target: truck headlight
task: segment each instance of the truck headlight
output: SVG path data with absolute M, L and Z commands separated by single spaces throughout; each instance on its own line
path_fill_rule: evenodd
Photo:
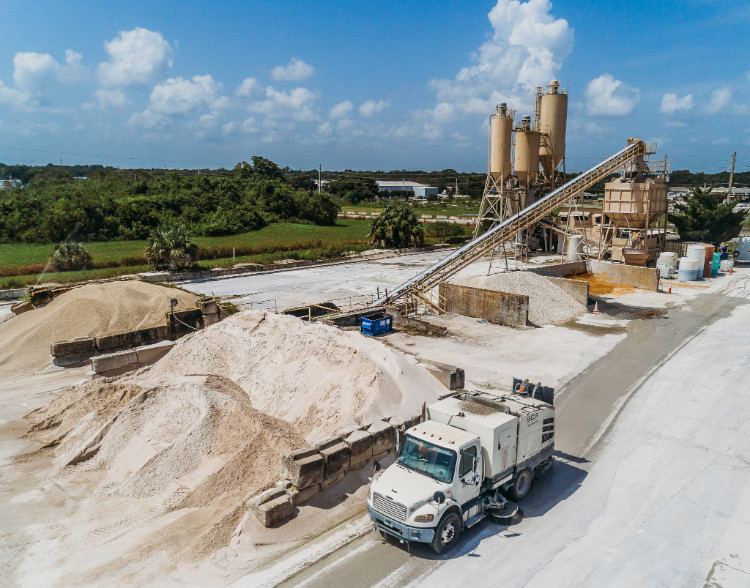
M 426 523 L 430 522 L 434 520 L 434 514 L 423 514 L 421 515 L 417 515 L 414 519 L 415 522 L 422 523 Z

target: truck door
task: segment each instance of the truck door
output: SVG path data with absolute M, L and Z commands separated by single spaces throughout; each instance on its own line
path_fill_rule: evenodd
M 457 466 L 457 470 L 455 498 L 459 504 L 464 504 L 478 496 L 483 475 L 483 470 L 481 460 L 481 453 L 477 442 L 474 442 L 461 449 Z M 479 474 L 478 482 L 475 479 L 475 473 Z

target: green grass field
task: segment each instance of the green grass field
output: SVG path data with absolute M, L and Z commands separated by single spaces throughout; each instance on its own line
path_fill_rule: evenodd
M 434 215 L 444 215 L 477 214 L 479 209 L 479 205 L 461 202 L 456 204 L 422 203 L 409 202 L 419 214 Z M 354 205 L 342 205 L 342 212 L 350 211 L 365 212 L 379 212 L 387 202 L 383 201 L 377 203 L 371 202 L 365 202 Z

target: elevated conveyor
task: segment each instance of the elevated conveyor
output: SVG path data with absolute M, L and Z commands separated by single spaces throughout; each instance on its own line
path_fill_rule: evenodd
M 505 242 L 513 238 L 520 232 L 538 222 L 557 208 L 598 181 L 634 159 L 650 153 L 649 146 L 640 140 L 634 139 L 622 150 L 547 195 L 484 233 L 374 302 L 371 306 L 379 306 L 393 303 L 399 300 L 416 303 L 420 302 L 438 312 L 444 312 L 444 305 L 437 291 L 438 284 L 446 280 L 465 267 L 477 261 Z

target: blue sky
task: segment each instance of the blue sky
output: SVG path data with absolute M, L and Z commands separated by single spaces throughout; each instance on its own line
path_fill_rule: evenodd
M 543 1 L 419 2 L 405 1 L 360 2 L 0 2 L 0 161 L 8 163 L 97 163 L 127 167 L 228 167 L 259 154 L 294 168 L 359 169 L 438 169 L 486 171 L 487 119 L 496 103 L 505 101 L 521 115 L 530 113 L 534 87 L 556 78 L 570 89 L 567 170 L 583 170 L 622 147 L 629 136 L 659 143 L 659 156 L 668 155 L 674 169 L 716 171 L 728 168 L 732 151 L 737 151 L 738 171 L 750 170 L 750 3 L 731 0 L 695 0 L 648 2 Z

